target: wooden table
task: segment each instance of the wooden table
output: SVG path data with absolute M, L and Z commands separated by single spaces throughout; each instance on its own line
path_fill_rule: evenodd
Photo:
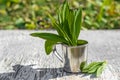
M 25 30 L 19 31 L 18 30 L 12 31 L 7 31 L 1 30 L 0 33 L 0 80 L 120 80 L 120 30 L 112 30 L 108 31 L 104 30 L 96 31 L 82 31 L 80 36 L 79 37 L 80 39 L 84 39 L 89 41 L 88 52 L 88 60 L 89 62 L 94 61 L 102 61 L 107 60 L 108 62 L 108 64 L 105 70 L 101 76 L 102 77 L 97 78 L 96 79 L 94 75 L 82 74 L 83 73 L 77 74 L 72 74 L 64 72 L 62 66 L 63 68 L 63 64 L 58 60 L 54 54 L 50 54 L 49 56 L 46 55 L 44 49 L 44 40 L 42 39 L 29 36 L 29 34 L 33 32 L 38 32 L 36 31 L 23 31 Z M 38 31 L 41 32 L 49 32 L 56 33 L 55 31 Z M 58 44 L 59 50 L 60 53 L 61 51 L 60 44 L 59 46 Z

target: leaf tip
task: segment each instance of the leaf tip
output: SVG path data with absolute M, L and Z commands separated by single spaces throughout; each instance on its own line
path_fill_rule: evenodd
M 34 36 L 34 33 L 29 34 L 32 36 Z

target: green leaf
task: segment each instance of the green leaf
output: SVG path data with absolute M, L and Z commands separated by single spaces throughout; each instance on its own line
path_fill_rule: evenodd
M 96 76 L 98 77 L 102 74 L 103 68 L 103 66 L 100 66 L 97 71 Z
M 69 18 L 68 13 L 69 15 L 69 6 L 67 1 L 65 1 L 62 6 L 62 10 L 61 8 L 62 13 L 61 17 L 63 17 L 63 22 L 62 20 L 63 24 L 67 18 L 68 16 Z
M 58 17 L 58 22 L 61 26 L 62 28 L 62 20 L 60 11 L 59 10 Z
M 83 61 L 80 65 L 80 70 L 82 71 L 85 67 L 87 63 L 85 62 L 87 61 Z
M 63 24 L 62 26 L 64 31 L 65 31 L 69 38 L 73 38 L 72 37 L 70 33 L 69 22 L 68 24 L 69 16 L 69 9 L 70 11 L 69 7 L 68 2 L 65 1 L 64 5 L 63 3 L 63 7 L 62 11 L 63 15 L 60 16 L 63 17 L 62 25 Z
M 103 73 L 101 72 L 105 69 L 107 62 L 105 61 L 103 62 L 93 62 L 88 65 L 84 64 L 86 63 L 81 63 L 80 68 L 82 72 L 88 73 L 92 74 L 90 73 L 95 74 L 96 74 L 96 77 L 98 77 Z
M 89 72 L 90 71 L 94 69 L 98 66 L 99 66 L 104 62 L 96 62 L 97 63 L 93 65 L 89 68 Z
M 83 69 L 83 72 L 93 73 L 94 72 L 97 70 L 97 66 L 101 66 L 99 65 L 103 63 L 104 62 L 93 62 L 91 63 Z
M 95 73 L 100 66 L 101 65 L 97 65 L 95 66 L 90 70 L 88 70 L 88 73 Z
M 52 22 L 53 27 L 55 28 L 60 36 L 64 37 L 64 38 L 67 42 L 68 45 L 71 45 L 72 43 L 72 42 L 67 33 L 66 34 L 66 30 L 65 32 L 63 28 L 62 29 L 60 24 L 58 25 L 55 19 L 49 14 L 48 15 L 50 18 Z
M 107 64 L 105 60 L 102 65 L 97 69 L 96 76 L 99 77 L 101 75 Z
M 70 33 L 69 25 L 67 20 L 65 20 L 64 24 L 63 29 L 66 35 L 67 37 L 68 35 L 68 41 L 70 41 L 71 40 L 72 43 L 72 41 L 71 38 L 72 39 L 72 35 Z
M 91 67 L 97 63 L 98 62 L 93 62 L 91 63 L 82 70 L 82 72 L 88 72 Z
M 61 28 L 65 35 L 64 34 L 64 38 L 66 38 L 66 39 L 69 43 L 69 45 L 73 45 L 71 31 L 70 33 L 69 21 L 68 23 L 70 11 L 69 6 L 67 1 L 64 1 L 63 5 L 62 6 L 59 11 L 58 16 L 59 27 Z M 73 23 L 72 21 L 71 25 Z M 74 17 L 74 16 L 73 15 L 73 17 Z
M 45 42 L 45 50 L 47 55 L 49 55 L 53 50 L 54 45 L 58 42 L 56 42 L 47 40 Z
M 68 20 L 69 27 L 70 31 L 70 33 L 72 33 L 72 29 L 74 20 L 74 11 L 72 10 L 69 11 L 69 16 L 67 20 Z
M 52 41 L 59 42 L 67 43 L 65 39 L 62 37 L 58 35 L 51 33 L 34 33 L 30 34 L 31 36 L 38 37 L 48 40 Z
M 77 40 L 77 45 L 82 45 L 87 44 L 89 43 L 85 40 Z
M 77 44 L 77 40 L 81 29 L 82 15 L 82 11 L 80 7 L 75 16 L 75 19 L 73 28 L 73 32 L 72 35 L 73 33 L 72 37 L 73 35 L 73 40 L 76 41 Z
M 54 20 L 54 16 L 53 18 L 49 13 L 48 15 L 52 23 L 52 25 L 57 31 L 60 36 L 63 36 L 64 34 L 60 27 L 60 25 L 58 25 L 55 19 Z

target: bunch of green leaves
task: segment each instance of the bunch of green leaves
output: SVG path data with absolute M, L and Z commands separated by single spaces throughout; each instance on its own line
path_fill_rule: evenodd
M 60 8 L 60 10 L 58 12 L 58 18 L 57 20 L 54 18 L 49 14 L 48 14 L 52 22 L 52 26 L 57 30 L 58 34 L 48 33 L 32 33 L 31 36 L 38 37 L 42 38 L 46 40 L 45 45 L 45 49 L 47 54 L 51 54 L 49 53 L 51 52 L 54 45 L 58 43 L 62 43 L 67 45 L 70 46 L 74 46 L 81 45 L 87 43 L 87 41 L 82 40 L 78 40 L 79 35 L 81 28 L 82 16 L 82 12 L 81 8 L 74 10 L 70 9 L 69 5 L 67 1 L 65 1 Z
M 86 62 L 82 62 L 80 66 L 80 70 L 84 73 L 95 74 L 97 78 L 98 77 L 102 74 L 102 73 L 106 66 L 107 62 L 105 61 L 101 62 L 93 62 L 88 65 L 86 65 Z

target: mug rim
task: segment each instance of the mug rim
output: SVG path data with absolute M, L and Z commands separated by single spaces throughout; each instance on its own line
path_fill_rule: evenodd
M 62 46 L 69 47 L 70 48 L 74 48 L 86 46 L 88 45 L 88 42 L 89 41 L 83 40 L 87 42 L 87 43 L 86 43 L 82 45 L 73 46 L 69 46 L 65 44 L 62 44 Z

